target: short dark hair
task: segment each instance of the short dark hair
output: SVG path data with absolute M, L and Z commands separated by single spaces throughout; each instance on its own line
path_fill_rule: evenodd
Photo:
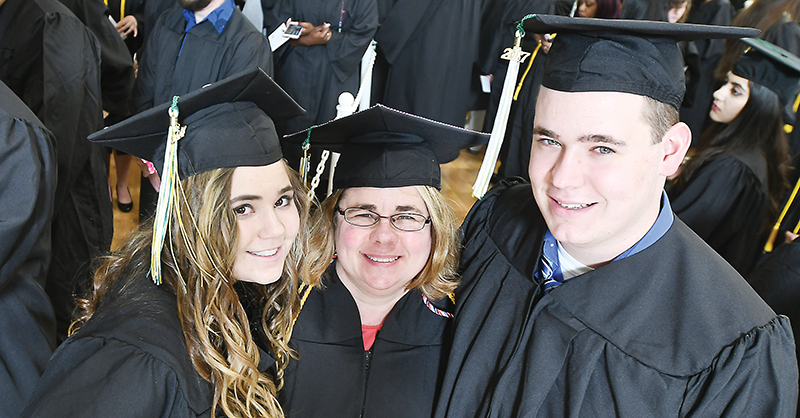
M 663 137 L 672 126 L 679 122 L 679 113 L 677 109 L 671 105 L 663 103 L 649 97 L 644 96 L 646 103 L 643 109 L 643 115 L 645 120 L 651 127 L 651 138 L 653 144 L 660 143 Z

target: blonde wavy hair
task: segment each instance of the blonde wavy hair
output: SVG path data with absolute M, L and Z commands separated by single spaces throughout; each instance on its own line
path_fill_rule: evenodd
M 248 318 L 234 286 L 233 267 L 236 255 L 238 236 L 237 221 L 230 203 L 231 180 L 235 168 L 217 169 L 195 175 L 180 182 L 177 200 L 169 217 L 170 227 L 161 257 L 163 284 L 176 293 L 179 318 L 190 357 L 198 373 L 214 387 L 212 418 L 218 407 L 229 417 L 284 417 L 283 412 L 276 398 L 289 356 L 296 356 L 288 345 L 294 320 L 300 308 L 297 290 L 300 277 L 313 271 L 302 259 L 308 245 L 308 211 L 310 203 L 297 174 L 285 165 L 294 191 L 294 203 L 300 217 L 300 229 L 286 260 L 281 278 L 272 284 L 243 283 L 262 309 L 260 322 L 270 349 L 277 359 L 275 377 L 258 372 L 259 352 L 251 332 Z M 144 277 L 148 270 L 152 225 L 144 225 L 131 235 L 119 252 L 103 258 L 95 274 L 92 292 L 87 298 L 78 300 L 79 314 L 70 331 L 71 335 L 92 316 L 111 287 L 124 274 Z
M 452 293 L 459 283 L 457 272 L 461 251 L 459 226 L 452 208 L 439 190 L 429 186 L 415 186 L 427 207 L 431 220 L 432 247 L 427 263 L 416 277 L 409 282 L 405 289 L 417 289 L 431 300 L 438 300 Z M 337 226 L 336 218 L 339 201 L 347 189 L 340 189 L 324 200 L 311 219 L 313 234 L 310 241 L 309 258 L 315 266 L 330 264 L 335 252 L 335 230 Z M 321 275 L 309 275 L 308 285 L 321 286 Z

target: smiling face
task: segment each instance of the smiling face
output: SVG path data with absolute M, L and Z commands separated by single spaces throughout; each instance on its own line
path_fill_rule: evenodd
M 383 218 L 375 225 L 368 227 L 355 226 L 346 222 L 341 214 L 336 213 L 334 216 L 335 228 L 334 240 L 337 254 L 336 270 L 341 280 L 357 300 L 390 301 L 399 300 L 406 291 L 405 286 L 419 274 L 428 261 L 432 245 L 431 224 L 426 224 L 423 229 L 413 232 L 401 231 L 392 226 L 388 218 Z M 415 213 L 430 217 L 426 206 L 416 187 L 386 188 L 364 188 L 348 188 L 341 197 L 338 206 L 342 210 L 353 207 L 371 210 L 382 216 L 389 216 L 400 213 Z
M 595 17 L 597 9 L 597 0 L 579 0 L 578 15 L 581 17 L 588 17 L 590 18 Z
M 675 172 L 689 143 L 662 140 L 659 144 L 653 144 L 650 126 L 642 114 L 647 102 L 643 97 L 627 93 L 599 92 L 565 93 L 542 87 L 537 104 L 529 173 L 535 199 L 551 232 L 572 256 L 586 265 L 598 265 L 611 260 L 641 239 L 653 224 L 659 212 L 661 193 L 666 176 Z M 675 126 L 664 137 L 674 137 Z
M 283 160 L 269 165 L 257 167 L 239 167 L 234 170 L 231 182 L 231 206 L 237 219 L 238 229 L 237 251 L 233 269 L 234 277 L 238 280 L 263 284 L 267 284 L 277 281 L 283 272 L 284 262 L 291 249 L 299 229 L 300 217 L 293 199 L 294 193 Z
M 728 124 L 736 118 L 747 103 L 750 94 L 749 81 L 730 72 L 727 74 L 727 83 L 713 93 L 714 101 L 709 116 L 714 121 L 721 123 Z

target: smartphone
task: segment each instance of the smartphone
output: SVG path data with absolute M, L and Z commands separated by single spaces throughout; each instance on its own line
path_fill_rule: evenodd
M 303 28 L 302 26 L 295 24 L 288 24 L 283 34 L 284 37 L 287 37 L 293 39 L 298 39 L 300 36 L 301 32 Z

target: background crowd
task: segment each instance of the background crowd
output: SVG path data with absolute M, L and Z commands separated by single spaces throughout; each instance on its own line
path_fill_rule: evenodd
M 283 409 L 313 417 L 307 406 L 317 387 L 306 384 L 325 366 L 330 346 L 347 347 L 350 363 L 327 371 L 339 376 L 371 366 L 389 376 L 397 365 L 372 357 L 374 350 L 392 352 L 397 344 L 417 347 L 404 361 L 420 362 L 413 378 L 439 385 L 439 352 L 454 302 L 448 298 L 457 284 L 456 267 L 431 261 L 447 255 L 457 265 L 459 252 L 427 241 L 423 259 L 388 295 L 359 293 L 360 273 L 349 271 L 346 250 L 364 226 L 406 233 L 429 227 L 441 239 L 458 239 L 455 221 L 439 191 L 438 164 L 453 160 L 452 151 L 485 142 L 485 136 L 471 136 L 430 154 L 394 155 L 386 149 L 411 134 L 410 143 L 433 141 L 424 134 L 430 127 L 416 119 L 384 122 L 398 116 L 371 116 L 325 127 L 336 116 L 340 93 L 368 94 L 371 103 L 453 126 L 454 132 L 467 124 L 486 133 L 491 130 L 505 82 L 515 87 L 495 181 L 516 176 L 528 182 L 536 108 L 553 38 L 530 34 L 522 39 L 522 49 L 532 53 L 515 80 L 505 80 L 508 61 L 499 57 L 513 44 L 520 19 L 529 14 L 644 20 L 758 28 L 761 38 L 795 55 L 800 54 L 800 0 L 576 0 L 257 0 L 256 16 L 241 12 L 254 6 L 235 0 L 0 0 L 0 110 L 4 158 L 0 162 L 6 189 L 0 193 L 6 211 L 0 255 L 0 310 L 8 320 L 0 320 L 0 358 L 8 366 L 0 377 L 0 410 L 15 418 L 23 410 L 55 349 L 70 336 L 70 327 L 80 315 L 81 325 L 100 310 L 104 295 L 125 278 L 143 275 L 144 252 L 130 244 L 117 259 L 97 259 L 109 253 L 113 232 L 113 205 L 128 213 L 137 198 L 143 232 L 131 240 L 141 246 L 151 235 L 165 173 L 152 163 L 154 152 L 85 139 L 95 132 L 120 122 L 135 130 L 135 117 L 211 84 L 259 68 L 273 79 L 305 113 L 277 114 L 264 103 L 256 103 L 270 127 L 271 146 L 282 150 L 289 167 L 280 166 L 280 180 L 291 187 L 301 229 L 323 228 L 325 243 L 294 232 L 288 240 L 290 248 L 319 245 L 315 261 L 337 259 L 327 269 L 316 265 L 274 275 L 295 287 L 304 279 L 315 290 L 301 302 L 285 288 L 224 286 L 237 272 L 226 271 L 212 280 L 225 301 L 241 303 L 251 319 L 235 326 L 199 321 L 190 325 L 235 333 L 207 343 L 195 334 L 191 362 L 177 366 L 206 370 L 205 380 L 214 380 L 214 405 L 230 415 L 249 410 L 234 394 L 237 384 L 255 384 L 262 399 L 270 415 Z M 800 175 L 800 129 L 796 129 L 800 58 L 766 68 L 747 66 L 747 44 L 735 39 L 681 40 L 686 92 L 679 106 L 679 118 L 689 126 L 694 137 L 686 162 L 665 186 L 675 214 L 741 274 L 777 312 L 800 323 L 800 242 L 796 243 L 800 215 L 793 188 Z M 393 159 L 412 166 L 416 158 L 433 158 L 436 181 L 344 182 L 311 219 L 292 169 L 302 172 L 303 139 L 311 139 L 312 168 L 323 148 L 341 150 L 352 139 L 363 146 L 342 156 L 345 169 L 366 167 L 383 175 L 388 168 L 369 168 L 369 161 Z M 359 412 L 382 411 L 379 399 L 397 390 L 391 386 L 369 389 L 365 381 L 351 393 L 330 392 L 331 404 L 360 395 Z M 183 278 L 198 273 L 179 265 L 166 276 L 183 309 L 214 307 L 217 302 L 190 302 Z M 275 360 L 276 366 L 263 367 L 258 356 L 241 355 L 246 367 L 214 363 L 238 337 L 244 348 Z M 255 164 L 215 162 L 179 179 L 187 187 L 200 187 L 214 180 L 198 173 Z M 403 229 L 400 218 L 381 216 L 390 207 L 408 207 L 425 222 Z M 338 336 L 312 324 L 341 310 L 351 316 L 334 328 L 348 331 Z M 131 164 L 142 168 L 140 194 L 131 196 L 128 174 Z M 362 57 L 373 48 L 376 54 L 369 80 L 362 80 Z M 276 42 L 288 22 L 303 27 L 299 37 Z M 287 382 L 284 391 L 253 376 L 268 372 Z M 386 195 L 359 195 L 349 188 L 380 187 Z M 237 87 L 241 94 L 228 101 L 254 102 L 251 89 Z M 193 244 L 176 235 L 166 238 L 191 254 Z M 236 183 L 242 170 L 222 173 L 229 190 Z M 196 129 L 221 134 L 227 126 L 222 122 Z M 183 209 L 199 218 L 204 206 L 199 201 Z M 403 334 L 404 321 L 429 327 Z M 421 416 L 428 416 L 436 399 L 424 399 Z M 109 184 L 109 158 L 114 158 L 116 184 Z M 297 320 L 297 344 L 290 349 L 287 341 Z M 271 311 L 254 308 L 266 300 L 278 307 Z M 265 336 L 266 342 L 244 330 L 251 325 Z M 338 128 L 350 133 L 347 138 L 329 138 Z M 432 342 L 413 338 L 412 333 L 430 333 Z M 275 168 L 278 160 L 271 157 L 257 165 Z M 382 334 L 378 333 L 387 318 L 397 321 Z M 194 112 L 220 105 L 203 101 Z M 362 143 L 381 144 L 369 155 Z M 229 368 L 238 377 L 222 382 Z M 285 263 L 300 265 L 295 252 Z M 476 126 L 476 116 L 485 114 L 485 124 Z M 436 319 L 411 320 L 435 312 Z M 169 333 L 188 326 L 175 322 Z M 286 319 L 282 306 L 297 314 Z M 421 394 L 408 392 L 407 399 L 420 399 Z M 309 362 L 296 361 L 295 350 Z M 420 410 L 397 413 L 409 417 Z

